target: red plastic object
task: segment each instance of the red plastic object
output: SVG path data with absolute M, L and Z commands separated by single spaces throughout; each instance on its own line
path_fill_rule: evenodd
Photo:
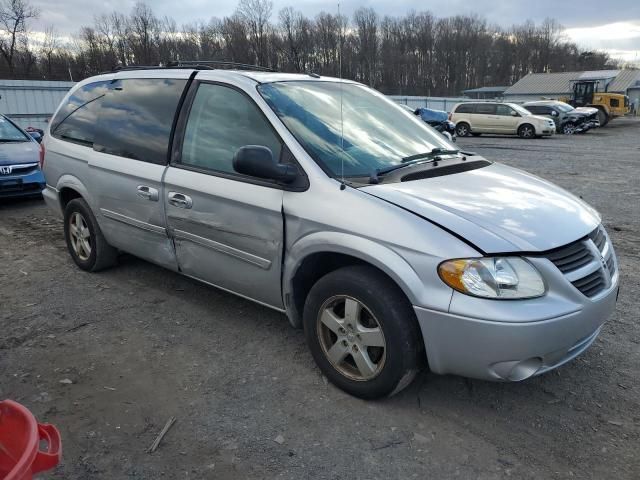
M 0 401 L 0 480 L 31 480 L 33 475 L 53 468 L 60 462 L 61 448 L 61 441 L 59 431 L 51 424 L 38 424 L 31 412 L 23 406 L 10 400 Z M 47 451 L 40 450 L 40 441 L 47 442 Z

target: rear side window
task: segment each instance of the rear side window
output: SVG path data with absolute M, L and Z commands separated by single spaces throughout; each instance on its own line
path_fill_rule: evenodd
M 535 114 L 543 114 L 542 107 L 536 106 L 526 106 L 523 108 L 526 108 L 530 113 Z
M 235 173 L 232 161 L 235 154 L 239 148 L 248 145 L 258 145 L 270 148 L 276 160 L 280 158 L 282 146 L 281 142 L 256 104 L 248 97 L 235 89 L 215 84 L 200 84 L 192 105 L 185 131 L 182 149 L 181 163 L 194 167 L 228 173 Z
M 475 113 L 480 114 L 495 114 L 496 112 L 496 105 L 492 104 L 477 104 L 476 108 Z
M 474 104 L 461 104 L 456 108 L 456 112 L 454 113 L 474 113 Z
M 70 95 L 65 104 L 61 107 L 52 121 L 50 129 L 52 136 L 67 141 L 90 147 L 92 146 L 94 142 L 97 117 L 101 102 L 108 89 L 109 82 L 104 81 L 91 83 L 77 89 Z
M 100 152 L 152 163 L 163 164 L 167 163 L 169 141 L 173 123 L 179 101 L 186 84 L 186 80 L 178 79 L 125 79 L 114 81 L 110 86 L 110 90 L 103 100 L 98 119 L 94 149 Z

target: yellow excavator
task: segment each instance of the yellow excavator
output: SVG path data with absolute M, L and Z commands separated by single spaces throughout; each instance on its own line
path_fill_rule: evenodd
M 598 109 L 598 119 L 600 126 L 604 126 L 613 118 L 626 115 L 630 112 L 629 97 L 625 95 L 606 92 L 598 92 L 597 89 L 599 82 L 596 80 L 580 80 L 573 83 L 573 90 L 571 98 L 561 98 L 560 100 L 570 104 L 575 107 L 590 107 Z

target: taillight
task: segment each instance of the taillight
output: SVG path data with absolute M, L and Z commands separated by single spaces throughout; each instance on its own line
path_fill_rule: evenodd
M 45 148 L 43 144 L 40 144 L 39 156 L 39 160 L 40 168 L 43 169 L 45 160 Z

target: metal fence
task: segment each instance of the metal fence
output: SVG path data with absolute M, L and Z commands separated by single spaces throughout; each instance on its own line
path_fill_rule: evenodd
M 466 97 L 432 97 L 408 96 L 390 95 L 389 98 L 399 103 L 407 105 L 413 108 L 417 108 L 422 107 L 450 112 L 454 105 L 465 102 L 479 102 L 477 100 Z

